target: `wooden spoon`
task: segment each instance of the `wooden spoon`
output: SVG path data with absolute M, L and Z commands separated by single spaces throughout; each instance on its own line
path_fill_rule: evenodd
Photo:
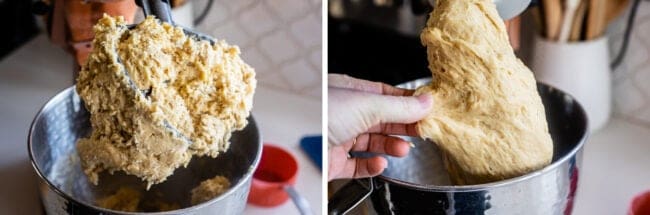
M 606 18 L 607 10 L 607 0 L 589 0 L 589 10 L 587 19 L 586 38 L 588 40 L 594 39 L 602 35 L 605 29 L 607 22 Z
M 546 35 L 547 39 L 554 41 L 558 39 L 561 24 L 562 20 L 562 6 L 560 0 L 543 0 L 543 7 L 545 15 Z
M 607 9 L 606 17 L 607 23 L 610 23 L 623 13 L 622 12 L 626 10 L 630 2 L 629 0 L 609 0 L 607 1 L 607 5 L 608 11 Z
M 574 21 L 575 14 L 580 4 L 580 0 L 566 0 L 564 1 L 565 5 L 565 8 L 563 16 L 561 28 L 559 37 L 558 41 L 563 42 L 567 42 L 569 39 L 572 25 Z
M 572 41 L 578 41 L 581 39 L 585 18 L 585 14 L 586 16 L 588 2 L 584 0 L 582 0 L 575 13 L 575 16 L 573 20 L 571 32 L 569 40 Z

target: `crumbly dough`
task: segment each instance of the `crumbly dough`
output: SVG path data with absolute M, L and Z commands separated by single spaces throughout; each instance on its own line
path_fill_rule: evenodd
M 113 210 L 129 212 L 138 212 L 138 206 L 140 202 L 141 198 L 141 193 L 136 190 L 132 188 L 126 187 L 120 187 L 114 194 L 98 200 L 96 202 L 99 207 L 105 208 Z
M 501 180 L 522 175 L 541 168 L 550 163 L 553 153 L 553 144 L 548 131 L 544 108 L 537 90 L 533 74 L 515 55 L 509 43 L 505 27 L 492 0 L 438 0 L 425 28 L 421 34 L 421 41 L 427 48 L 429 67 L 433 76 L 432 84 L 417 89 L 416 94 L 431 93 L 434 98 L 434 107 L 428 117 L 418 122 L 417 129 L 422 137 L 433 140 L 443 152 L 443 158 L 453 183 L 458 185 L 477 184 Z
M 120 187 L 115 193 L 106 197 L 96 200 L 96 205 L 100 207 L 109 209 L 113 210 L 131 212 L 160 212 L 165 211 L 176 210 L 181 208 L 178 203 L 169 203 L 164 201 L 160 198 L 148 199 L 144 198 L 143 193 L 133 188 L 129 187 Z
M 164 201 L 161 195 L 160 195 L 156 197 L 159 197 L 152 200 L 148 199 L 143 200 L 139 206 L 139 212 L 159 212 L 175 210 L 181 209 L 180 205 L 176 202 L 172 202 L 172 203 Z
M 256 83 L 254 70 L 241 59 L 238 47 L 229 45 L 223 41 L 217 41 L 213 44 L 186 36 L 181 29 L 148 17 L 134 29 L 128 30 L 123 17 L 113 18 L 105 15 L 94 28 L 93 50 L 79 75 L 76 88 L 90 114 L 93 131 L 91 135 L 78 141 L 77 148 L 84 171 L 93 183 L 98 184 L 98 174 L 103 171 L 122 171 L 141 178 L 150 185 L 162 182 L 178 167 L 187 165 L 193 155 L 214 157 L 228 149 L 231 132 L 245 128 L 251 107 Z
M 218 196 L 227 191 L 230 187 L 230 181 L 226 178 L 222 176 L 216 176 L 216 177 L 202 181 L 200 185 L 192 189 L 191 194 L 191 204 L 196 205 L 205 202 Z

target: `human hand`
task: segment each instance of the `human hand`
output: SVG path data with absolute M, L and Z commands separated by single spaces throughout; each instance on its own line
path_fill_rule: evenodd
M 400 157 L 407 155 L 411 144 L 399 138 L 388 135 L 399 135 L 418 136 L 415 127 L 415 122 L 425 117 L 432 108 L 432 97 L 428 94 L 421 95 L 416 97 L 412 96 L 414 91 L 396 88 L 383 83 L 366 81 L 343 75 L 332 74 L 328 76 L 328 129 L 329 159 L 328 180 L 340 178 L 358 178 L 375 176 L 381 174 L 387 165 L 387 160 L 379 155 L 371 158 L 349 158 L 349 151 L 363 151 Z

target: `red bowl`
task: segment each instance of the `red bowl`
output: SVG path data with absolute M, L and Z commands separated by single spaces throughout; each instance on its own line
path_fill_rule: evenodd
M 293 155 L 280 147 L 270 144 L 264 143 L 261 159 L 258 167 L 253 176 L 250 192 L 248 198 L 248 202 L 255 205 L 267 207 L 277 206 L 287 201 L 290 198 L 284 189 L 285 186 L 291 186 L 295 184 L 298 171 L 298 163 Z
M 650 190 L 648 191 L 647 191 L 637 195 L 633 200 L 630 206 L 628 213 L 628 215 L 650 215 Z

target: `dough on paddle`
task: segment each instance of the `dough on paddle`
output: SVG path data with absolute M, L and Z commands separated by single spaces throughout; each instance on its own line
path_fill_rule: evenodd
M 178 167 L 187 165 L 193 155 L 215 157 L 229 148 L 231 133 L 246 127 L 256 83 L 254 70 L 239 57 L 239 47 L 229 45 L 223 41 L 217 41 L 213 44 L 186 36 L 181 28 L 162 23 L 152 17 L 148 17 L 134 29 L 128 30 L 124 18 L 104 16 L 94 28 L 95 36 L 93 47 L 86 64 L 80 72 L 76 89 L 91 115 L 92 134 L 87 138 L 80 139 L 77 144 L 77 150 L 85 173 L 93 183 L 98 184 L 98 174 L 103 171 L 121 171 L 141 178 L 150 185 L 163 182 Z
M 421 35 L 421 41 L 427 48 L 428 62 L 433 78 L 432 83 L 417 89 L 416 95 L 430 93 L 434 98 L 434 107 L 428 117 L 418 122 L 417 128 L 420 135 L 435 142 L 442 151 L 444 161 L 453 183 L 458 185 L 479 184 L 516 177 L 544 167 L 550 163 L 553 155 L 553 144 L 548 131 L 544 108 L 537 90 L 533 74 L 515 55 L 510 45 L 504 23 L 499 16 L 492 0 L 438 0 Z

